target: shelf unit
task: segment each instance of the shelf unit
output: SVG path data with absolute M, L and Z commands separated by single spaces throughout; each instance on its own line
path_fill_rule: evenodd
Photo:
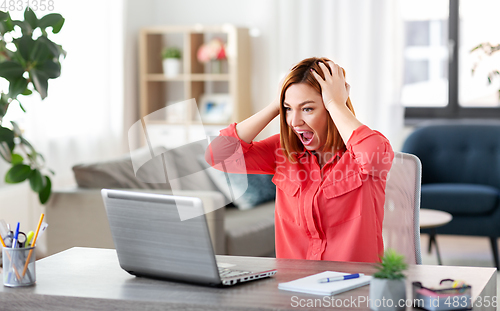
M 226 24 L 218 26 L 205 26 L 201 25 L 185 26 L 159 26 L 143 28 L 140 33 L 139 43 L 140 91 L 140 117 L 143 118 L 171 104 L 194 98 L 200 111 L 200 100 L 203 94 L 210 93 L 221 93 L 228 94 L 232 113 L 229 119 L 222 122 L 208 124 L 204 121 L 202 125 L 210 125 L 216 128 L 222 128 L 233 122 L 240 122 L 252 114 L 250 92 L 250 41 L 248 29 Z M 221 73 L 211 73 L 208 65 L 200 63 L 197 58 L 197 53 L 200 46 L 215 37 L 221 38 L 226 45 L 226 59 Z M 189 140 L 189 126 L 202 126 L 201 121 L 196 118 L 195 108 L 188 105 L 179 120 L 173 122 L 168 120 L 168 116 L 161 118 L 148 119 L 148 123 L 157 126 L 178 127 L 174 129 L 178 136 L 179 130 L 181 126 L 186 134 L 185 139 Z M 182 56 L 182 71 L 178 76 L 168 77 L 163 74 L 161 52 L 163 48 L 174 46 L 180 48 Z

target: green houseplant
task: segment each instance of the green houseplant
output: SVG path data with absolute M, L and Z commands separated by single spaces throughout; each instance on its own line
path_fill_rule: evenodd
M 407 300 L 406 299 L 405 276 L 403 273 L 408 267 L 408 266 L 403 255 L 399 254 L 394 249 L 387 249 L 381 258 L 381 262 L 377 264 L 378 271 L 373 276 L 373 278 L 370 283 L 370 308 L 377 311 L 388 310 L 404 310 L 406 305 L 400 306 L 400 302 Z
M 181 70 L 181 52 L 179 48 L 175 47 L 169 47 L 164 49 L 163 49 L 162 53 L 163 65 L 163 69 L 165 76 L 169 77 L 173 77 L 179 75 Z
M 45 161 L 43 157 L 24 136 L 19 126 L 14 121 L 4 125 L 3 119 L 11 105 L 18 104 L 24 112 L 26 112 L 22 104 L 22 96 L 30 96 L 33 92 L 37 92 L 43 101 L 47 96 L 49 79 L 54 79 L 60 76 L 61 69 L 60 58 L 67 54 L 60 45 L 56 44 L 48 38 L 47 28 L 51 28 L 53 34 L 57 34 L 61 29 L 65 20 L 60 14 L 52 13 L 38 19 L 34 12 L 28 7 L 24 13 L 24 20 L 13 20 L 8 12 L 0 11 L 0 76 L 9 82 L 8 90 L 0 90 L 0 157 L 11 165 L 5 176 L 5 182 L 10 183 L 20 183 L 28 179 L 32 190 L 38 193 L 41 204 L 47 203 L 51 193 L 51 180 L 47 173 L 55 174 L 45 166 Z
M 489 57 L 496 53 L 496 52 L 500 51 L 500 44 L 496 45 L 492 45 L 491 43 L 487 42 L 478 45 L 471 49 L 470 53 L 473 54 L 477 54 L 482 53 L 487 56 Z M 488 84 L 491 84 L 493 79 L 496 77 L 494 76 L 500 76 L 500 73 L 498 69 L 494 69 L 488 73 L 487 80 L 488 80 Z M 474 74 L 478 65 L 479 65 L 479 62 L 475 62 L 472 69 L 472 74 Z M 500 100 L 500 88 L 498 91 L 499 98 Z
M 167 48 L 163 49 L 162 54 L 162 58 L 165 59 L 169 58 L 180 59 L 181 57 L 181 51 L 176 47 L 169 47 L 171 48 Z

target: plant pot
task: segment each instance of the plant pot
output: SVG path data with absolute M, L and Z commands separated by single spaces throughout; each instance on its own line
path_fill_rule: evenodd
M 370 309 L 377 311 L 382 311 L 405 310 L 406 306 L 406 293 L 405 280 L 396 280 L 373 278 L 370 282 L 369 296 L 370 302 Z
M 170 77 L 174 77 L 180 74 L 181 70 L 181 63 L 180 59 L 174 58 L 165 58 L 167 59 L 163 59 L 163 71 L 165 76 Z

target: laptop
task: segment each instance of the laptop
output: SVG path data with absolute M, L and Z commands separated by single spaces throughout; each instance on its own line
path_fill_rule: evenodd
M 201 199 L 194 197 L 189 197 L 115 190 L 102 189 L 102 195 L 111 231 L 121 268 L 133 275 L 137 276 L 215 286 L 228 286 L 272 276 L 277 273 L 276 269 L 261 271 L 248 271 L 226 263 L 217 262 L 212 245 Z M 181 212 L 186 220 L 181 220 Z

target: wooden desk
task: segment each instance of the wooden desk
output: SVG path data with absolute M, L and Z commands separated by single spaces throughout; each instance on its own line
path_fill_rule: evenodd
M 38 261 L 36 266 L 37 282 L 35 286 L 23 288 L 9 288 L 0 286 L 0 309 L 5 310 L 190 310 L 296 310 L 299 303 L 307 304 L 307 299 L 317 299 L 324 300 L 322 296 L 311 295 L 279 290 L 277 287 L 279 282 L 284 282 L 327 270 L 341 271 L 351 273 L 360 272 L 372 274 L 375 270 L 372 264 L 334 262 L 226 256 L 217 256 L 224 262 L 242 264 L 259 268 L 277 268 L 278 272 L 275 277 L 241 284 L 230 288 L 215 288 L 134 277 L 120 269 L 115 250 L 86 248 L 73 248 Z M 472 285 L 473 300 L 480 296 L 490 301 L 496 293 L 496 268 L 484 268 L 435 266 L 411 266 L 408 272 L 407 293 L 411 299 L 410 282 L 414 280 L 422 281 L 427 286 L 435 285 L 443 278 L 450 278 L 462 279 Z M 369 286 L 365 286 L 333 297 L 333 302 L 342 302 L 347 307 L 338 309 L 349 309 L 349 305 L 359 310 L 370 310 L 366 303 L 359 303 L 359 297 L 369 298 Z M 497 310 L 491 307 L 483 310 Z M 324 303 L 323 307 L 332 308 Z M 331 303 L 332 297 L 326 297 Z M 351 297 L 356 300 L 350 303 Z M 340 301 L 345 298 L 348 302 Z

